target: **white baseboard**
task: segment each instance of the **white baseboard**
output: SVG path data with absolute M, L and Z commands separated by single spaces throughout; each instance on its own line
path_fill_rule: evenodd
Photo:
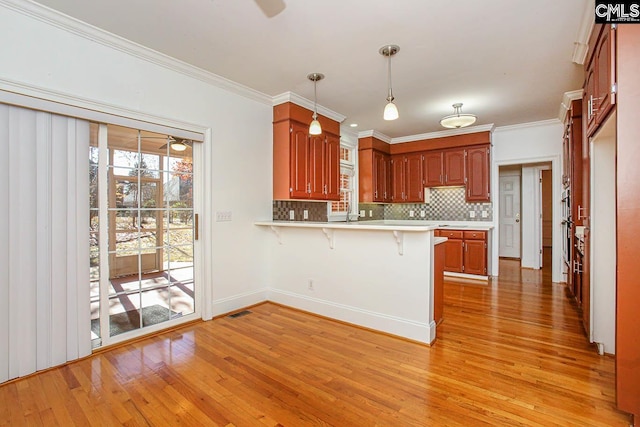
M 423 323 L 375 312 L 368 311 L 354 307 L 283 291 L 279 290 L 269 289 L 267 297 L 269 301 L 316 314 L 341 321 L 427 344 L 431 344 L 436 339 L 436 322 Z
M 212 301 L 213 303 L 213 317 L 228 313 L 247 307 L 267 301 L 268 289 L 264 288 L 259 290 Z

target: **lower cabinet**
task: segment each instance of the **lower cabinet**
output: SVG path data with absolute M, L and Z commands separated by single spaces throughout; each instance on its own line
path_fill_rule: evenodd
M 482 231 L 464 231 L 464 242 L 465 248 L 463 269 L 465 274 L 486 275 L 487 271 L 486 266 L 487 251 L 486 232 Z
M 475 231 L 446 229 L 437 231 L 437 235 L 449 238 L 445 244 L 445 255 L 444 270 L 448 272 L 462 273 L 474 275 L 487 275 L 487 231 Z
M 439 236 L 448 238 L 448 240 L 443 244 L 445 248 L 445 252 L 444 271 L 451 272 L 456 272 L 460 273 L 464 272 L 464 252 L 463 231 L 455 230 L 439 230 Z

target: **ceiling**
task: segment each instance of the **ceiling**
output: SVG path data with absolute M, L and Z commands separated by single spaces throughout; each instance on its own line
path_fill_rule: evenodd
M 315 71 L 326 75 L 317 88 L 318 104 L 346 116 L 345 124 L 357 123 L 356 131 L 375 130 L 392 138 L 444 130 L 439 124 L 440 118 L 453 112 L 452 103 L 463 102 L 462 112 L 478 115 L 477 125 L 493 124 L 502 126 L 557 118 L 563 93 L 581 88 L 583 78 L 582 66 L 572 62 L 575 43 L 579 42 L 583 17 L 590 0 L 325 0 L 318 2 L 304 0 L 284 0 L 285 9 L 269 18 L 258 5 L 281 0 L 37 0 L 42 4 L 120 36 L 271 96 L 289 91 L 313 101 L 313 83 L 305 76 Z M 401 49 L 392 59 L 392 88 L 400 114 L 398 121 L 383 121 L 382 114 L 387 94 L 387 59 L 378 53 L 379 47 L 396 43 Z

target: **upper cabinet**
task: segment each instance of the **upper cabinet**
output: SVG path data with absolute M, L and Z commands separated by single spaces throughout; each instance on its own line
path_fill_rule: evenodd
M 585 68 L 584 99 L 584 110 L 586 114 L 585 125 L 587 133 L 587 137 L 592 136 L 608 116 L 616 102 L 615 62 L 616 34 L 616 27 L 612 25 L 606 25 L 596 24 L 592 33 L 589 45 L 589 52 Z
M 444 178 L 443 185 L 450 186 L 465 185 L 465 150 L 463 149 L 444 150 Z
M 490 135 L 488 131 L 476 133 L 396 144 L 389 144 L 372 137 L 360 138 L 359 143 L 359 202 L 393 202 L 397 203 L 424 202 L 424 187 L 455 186 L 466 186 L 466 201 L 471 202 L 490 202 Z
M 378 202 L 384 203 L 391 201 L 391 196 L 392 192 L 391 187 L 391 157 L 389 153 L 389 145 L 384 142 L 373 137 L 368 137 L 359 139 L 358 152 L 359 186 L 359 201 L 363 203 Z
M 329 200 L 339 200 L 339 123 L 322 116 L 318 116 L 323 130 L 322 135 L 309 135 L 308 130 L 312 112 L 291 102 L 274 106 L 273 141 L 274 148 L 273 153 L 274 176 L 273 185 L 273 198 L 277 200 L 298 199 Z
M 410 153 L 408 154 L 398 155 L 392 156 L 391 161 L 391 186 L 392 190 L 391 199 L 392 202 L 423 202 L 423 157 L 422 153 Z
M 490 202 L 490 148 L 487 144 L 486 146 L 473 147 L 465 150 L 465 162 L 466 180 L 466 200 L 474 202 Z

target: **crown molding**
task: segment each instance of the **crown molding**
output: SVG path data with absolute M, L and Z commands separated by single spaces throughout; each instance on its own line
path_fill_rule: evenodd
M 512 125 L 497 127 L 494 129 L 494 133 L 497 133 L 507 131 L 518 130 L 527 128 L 548 126 L 551 125 L 562 125 L 562 121 L 556 118 L 550 119 L 541 121 L 524 123 Z
M 571 106 L 572 101 L 579 99 L 582 99 L 584 91 L 582 88 L 578 90 L 571 91 L 563 93 L 563 98 L 560 107 L 558 117 L 559 121 L 564 121 L 566 116 L 567 112 Z
M 589 0 L 583 12 L 581 23 L 577 36 L 577 40 L 574 44 L 574 48 L 572 58 L 573 62 L 580 65 L 584 64 L 588 51 L 588 44 L 591 32 L 594 26 L 594 15 L 595 5 L 593 0 Z
M 375 130 L 365 130 L 367 131 L 362 131 L 358 132 L 358 138 L 373 137 L 387 143 L 391 143 L 392 139 L 392 138 L 382 133 Z
M 308 109 L 314 112 L 314 102 L 292 92 L 288 91 L 279 95 L 274 96 L 270 99 L 273 106 L 281 104 L 286 102 L 290 102 Z M 346 116 L 324 107 L 317 103 L 317 112 L 322 115 L 338 122 L 341 123 L 345 120 Z
M 434 132 L 420 134 L 400 137 L 392 138 L 390 143 L 392 144 L 410 142 L 420 140 L 431 139 L 451 136 L 475 133 L 487 131 L 492 132 L 495 128 L 494 124 L 488 124 L 486 125 L 472 126 L 463 128 L 446 130 Z
M 271 105 L 271 97 L 253 89 L 184 62 L 101 29 L 52 9 L 29 0 L 0 0 L 0 5 L 7 8 L 88 40 L 122 52 L 142 60 L 165 68 L 250 99 L 267 105 Z

